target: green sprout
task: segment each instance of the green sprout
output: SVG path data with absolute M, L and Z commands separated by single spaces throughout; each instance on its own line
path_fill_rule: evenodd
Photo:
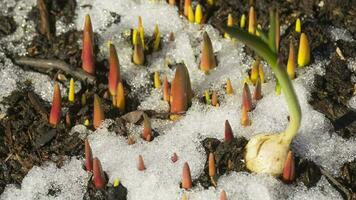
M 245 156 L 247 168 L 254 172 L 268 173 L 272 175 L 278 176 L 283 172 L 283 168 L 289 149 L 289 147 L 293 139 L 296 135 L 300 126 L 301 118 L 301 109 L 293 86 L 284 66 L 278 58 L 278 54 L 279 32 L 277 31 L 279 28 L 279 21 L 277 13 L 271 9 L 270 12 L 270 27 L 267 35 L 260 29 L 258 29 L 260 36 L 253 35 L 243 30 L 233 27 L 223 27 L 223 31 L 227 33 L 252 49 L 270 65 L 280 85 L 285 97 L 290 115 L 290 120 L 287 128 L 281 134 L 261 134 L 257 135 L 250 140 L 246 147 L 246 152 Z

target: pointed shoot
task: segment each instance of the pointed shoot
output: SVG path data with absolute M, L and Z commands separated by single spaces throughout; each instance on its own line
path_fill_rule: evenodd
M 55 128 L 58 124 L 60 122 L 61 112 L 61 95 L 60 88 L 58 84 L 59 83 L 55 83 L 54 87 L 54 91 L 53 95 L 51 111 L 50 110 L 49 122 L 51 126 Z

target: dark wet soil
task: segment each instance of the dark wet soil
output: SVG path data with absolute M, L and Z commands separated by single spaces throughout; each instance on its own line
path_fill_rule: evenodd
M 268 8 L 273 5 L 279 7 L 281 23 L 287 27 L 281 38 L 280 56 L 286 61 L 289 41 L 292 40 L 297 47 L 299 37 L 294 31 L 294 23 L 297 17 L 303 17 L 303 31 L 307 33 L 312 51 L 312 63 L 316 57 L 332 58 L 326 68 L 325 76 L 315 76 L 315 89 L 312 93 L 310 103 L 315 109 L 324 114 L 332 122 L 337 134 L 347 139 L 356 139 L 356 113 L 348 108 L 347 103 L 353 92 L 353 86 L 351 80 L 352 73 L 347 67 L 347 61 L 343 60 L 336 53 L 336 47 L 340 49 L 346 59 L 354 58 L 356 54 L 356 42 L 334 41 L 326 30 L 330 25 L 347 29 L 356 40 L 356 2 L 352 0 L 324 0 L 322 6 L 319 0 L 299 0 L 277 1 L 255 1 L 255 7 L 258 14 L 258 21 L 265 30 L 268 25 L 268 16 Z M 87 105 L 81 106 L 79 99 L 71 106 L 65 99 L 62 106 L 67 108 L 71 116 L 72 125 L 66 126 L 63 119 L 56 129 L 51 128 L 47 123 L 50 106 L 32 92 L 30 84 L 26 85 L 23 90 L 14 92 L 3 101 L 10 107 L 6 118 L 0 120 L 0 195 L 6 185 L 12 183 L 20 185 L 23 178 L 34 165 L 40 165 L 47 161 L 55 162 L 58 167 L 62 166 L 64 160 L 71 156 L 83 157 L 83 142 L 75 132 L 72 136 L 68 134 L 71 126 L 81 123 L 87 118 L 91 119 L 93 102 L 92 97 L 94 93 L 104 97 L 107 89 L 107 80 L 108 64 L 106 60 L 96 60 L 97 70 L 97 82 L 94 86 L 83 82 L 79 95 L 86 93 L 88 97 Z M 39 34 L 34 37 L 31 44 L 27 48 L 28 56 L 36 58 L 55 59 L 60 59 L 75 67 L 81 67 L 81 48 L 77 42 L 81 37 L 82 33 L 78 30 L 72 30 L 57 36 L 54 24 L 61 17 L 66 24 L 73 22 L 75 15 L 76 0 L 45 0 L 49 15 L 51 39 Z M 231 143 L 225 143 L 213 138 L 207 138 L 201 142 L 205 149 L 207 157 L 203 173 L 194 181 L 194 185 L 200 184 L 206 188 L 213 185 L 208 174 L 208 156 L 210 152 L 214 153 L 217 171 L 217 176 L 213 178 L 218 181 L 219 177 L 231 171 L 246 171 L 243 159 L 243 149 L 247 142 L 245 138 L 235 138 Z M 209 8 L 203 0 L 199 0 L 207 12 L 206 21 L 214 26 L 226 21 L 228 13 L 239 19 L 243 12 L 247 17 L 248 4 L 251 0 L 236 1 L 217 0 L 216 6 Z M 333 179 L 328 179 L 345 198 L 356 199 L 356 160 L 343 164 L 341 176 Z M 296 181 L 291 184 L 303 183 L 308 187 L 313 187 L 319 180 L 322 174 L 321 168 L 311 161 L 296 157 Z M 90 181 L 84 199 L 126 199 L 127 191 L 123 184 L 116 188 L 109 185 L 106 190 L 96 190 Z M 120 118 L 123 114 L 112 108 L 110 99 L 102 98 L 102 102 L 107 118 L 113 118 L 115 122 L 109 129 L 127 137 L 125 123 L 131 122 L 124 117 Z M 12 17 L 0 15 L 0 38 L 13 33 L 16 29 L 17 25 Z M 140 102 L 131 91 L 130 86 L 124 81 L 124 85 L 128 95 L 126 112 L 135 111 Z M 35 6 L 29 14 L 29 19 L 34 21 L 39 32 L 39 10 Z M 58 71 L 40 71 L 55 79 Z M 131 123 L 141 123 L 141 114 L 137 114 L 137 121 Z M 112 13 L 117 20 L 114 24 L 120 21 L 120 15 Z M 55 188 L 48 191 L 49 195 L 58 192 Z M 147 115 L 156 117 L 159 115 L 153 111 Z M 26 66 L 24 70 L 35 70 Z M 253 55 L 251 51 L 246 48 L 246 52 Z M 145 93 L 145 88 L 141 88 L 140 92 Z M 10 55 L 13 59 L 18 55 Z M 340 184 L 348 193 L 340 188 Z M 96 34 L 96 40 L 101 36 Z M 162 115 L 163 119 L 168 115 Z M 152 38 L 147 41 L 152 42 Z

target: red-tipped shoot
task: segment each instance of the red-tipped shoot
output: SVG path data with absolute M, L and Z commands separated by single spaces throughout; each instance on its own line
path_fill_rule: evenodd
M 102 170 L 102 167 L 99 159 L 95 157 L 93 160 L 93 181 L 96 189 L 105 189 L 106 183 L 106 181 L 104 173 Z
M 251 95 L 249 87 L 247 83 L 244 83 L 243 91 L 242 96 L 242 107 L 248 112 L 252 110 L 252 102 Z
M 183 188 L 187 190 L 191 188 L 192 188 L 192 182 L 190 168 L 187 162 L 185 162 L 183 167 L 182 178 L 182 188 Z
M 144 171 L 146 169 L 142 155 L 139 155 L 138 160 L 138 166 L 137 166 L 139 171 Z
M 88 15 L 86 15 L 85 19 L 85 23 L 83 33 L 83 38 L 82 57 L 82 66 L 83 70 L 90 74 L 94 74 L 95 73 L 94 54 L 94 44 L 93 33 L 90 16 Z
M 110 43 L 109 44 L 109 60 L 108 58 L 109 63 L 109 67 L 108 84 L 109 91 L 112 96 L 115 96 L 117 91 L 117 86 L 120 81 L 121 81 L 120 74 L 120 70 L 119 61 L 117 55 L 116 49 L 114 45 Z
M 105 120 L 104 112 L 102 108 L 99 96 L 95 94 L 94 97 L 94 104 L 93 121 L 93 125 L 96 130 L 101 124 L 103 120 Z
M 225 191 L 223 189 L 220 194 L 220 200 L 228 200 L 227 197 L 227 195 Z
M 257 101 L 261 99 L 262 99 L 263 95 L 262 96 L 261 82 L 259 78 L 258 78 L 256 82 L 255 88 L 253 96 L 253 100 Z
M 282 180 L 287 183 L 288 183 L 292 182 L 295 178 L 295 163 L 292 152 L 290 151 L 289 150 L 287 157 L 284 167 L 283 171 Z
M 53 95 L 51 111 L 50 110 L 49 122 L 51 126 L 55 128 L 58 124 L 60 122 L 61 112 L 61 95 L 60 88 L 58 84 L 59 83 L 55 83 L 54 87 L 54 91 Z
M 85 167 L 86 171 L 92 171 L 93 169 L 93 157 L 92 152 L 88 139 L 86 139 L 85 142 Z
M 211 41 L 209 35 L 205 32 L 204 31 L 203 37 L 203 41 L 201 53 L 201 57 L 200 68 L 204 73 L 208 73 L 209 71 L 210 70 L 216 67 L 216 62 L 215 58 Z
M 228 120 L 226 120 L 225 123 L 225 134 L 224 141 L 228 143 L 231 142 L 234 137 L 233 134 L 232 129 Z

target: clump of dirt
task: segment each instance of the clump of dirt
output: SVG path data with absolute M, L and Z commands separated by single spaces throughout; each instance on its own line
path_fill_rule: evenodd
M 77 134 L 69 135 L 69 131 L 65 126 L 61 124 L 55 129 L 49 126 L 46 110 L 49 110 L 49 105 L 44 102 L 29 89 L 22 91 L 14 91 L 9 97 L 5 98 L 2 103 L 9 106 L 6 118 L 1 120 L 0 124 L 3 128 L 1 133 L 0 146 L 0 165 L 3 170 L 0 170 L 0 193 L 2 193 L 6 185 L 11 183 L 20 184 L 23 178 L 34 165 L 41 166 L 44 162 L 51 161 L 56 163 L 58 167 L 62 166 L 64 161 L 69 157 L 74 156 L 79 156 L 83 155 L 83 141 L 79 138 Z M 35 95 L 39 104 L 35 105 L 29 98 L 29 94 Z M 38 105 L 44 106 L 39 109 Z
M 13 17 L 8 16 L 0 15 L 0 38 L 11 34 L 14 33 L 17 27 L 17 26 L 13 18 Z

